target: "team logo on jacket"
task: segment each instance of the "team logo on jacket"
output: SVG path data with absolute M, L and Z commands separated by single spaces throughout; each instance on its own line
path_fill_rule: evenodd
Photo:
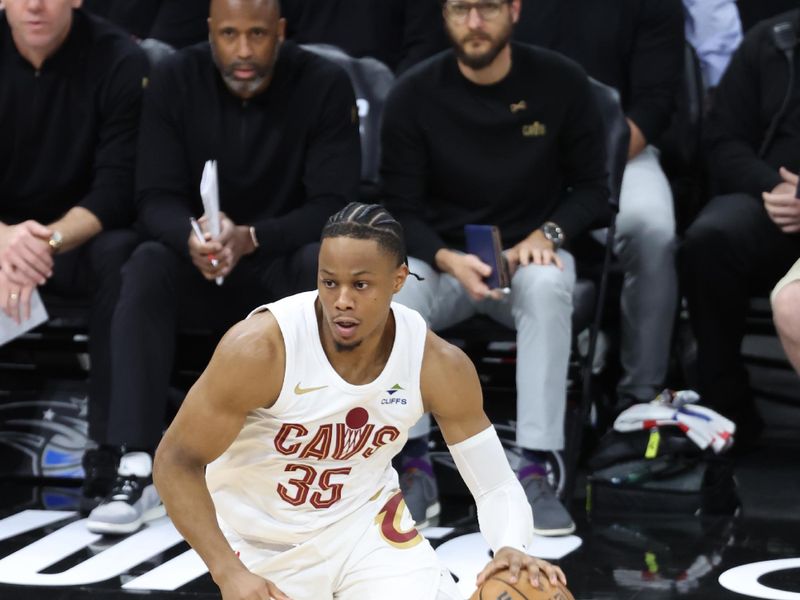
M 522 125 L 522 132 L 524 137 L 543 137 L 546 135 L 547 131 L 546 125 L 538 121 L 534 121 L 534 122 L 528 125 Z

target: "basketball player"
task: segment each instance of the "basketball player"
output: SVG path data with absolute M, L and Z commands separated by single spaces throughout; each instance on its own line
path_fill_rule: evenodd
M 435 416 L 460 472 L 476 501 L 481 530 L 495 555 L 479 576 L 479 584 L 494 572 L 510 566 L 514 577 L 526 576 L 537 586 L 539 574 L 566 582 L 562 570 L 525 554 L 533 535 L 531 512 L 521 487 L 510 468 L 495 431 L 483 411 L 481 389 L 473 365 L 464 354 L 429 331 L 418 313 L 390 301 L 409 275 L 401 227 L 383 207 L 353 203 L 330 218 L 322 233 L 317 291 L 302 293 L 261 307 L 227 333 L 162 440 L 155 461 L 154 481 L 177 528 L 203 559 L 226 600 L 254 599 L 295 600 L 453 600 L 460 598 L 452 578 L 440 564 L 431 546 L 417 531 L 405 505 L 391 459 L 404 446 L 408 430 L 426 410 Z

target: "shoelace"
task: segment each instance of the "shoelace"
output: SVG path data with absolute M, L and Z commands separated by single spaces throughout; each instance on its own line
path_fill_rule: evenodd
M 417 469 L 408 469 L 401 474 L 400 478 L 406 486 L 410 489 L 414 484 L 415 479 L 414 475 Z
M 138 493 L 142 486 L 136 478 L 124 477 L 119 477 L 112 489 L 111 500 L 121 500 L 128 501 Z
M 524 483 L 524 488 L 527 492 L 528 487 L 536 486 L 537 493 L 533 499 L 537 500 L 541 498 L 545 498 L 556 497 L 555 492 L 546 480 L 542 477 L 535 477 L 533 476 L 526 479 Z

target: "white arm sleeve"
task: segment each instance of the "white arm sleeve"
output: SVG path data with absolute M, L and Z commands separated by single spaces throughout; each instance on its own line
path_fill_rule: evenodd
M 530 547 L 533 537 L 533 517 L 531 508 L 520 484 L 510 467 L 506 456 L 494 427 L 490 426 L 483 431 L 457 444 L 448 447 L 460 474 L 476 501 L 480 531 L 494 552 L 505 546 L 525 551 Z

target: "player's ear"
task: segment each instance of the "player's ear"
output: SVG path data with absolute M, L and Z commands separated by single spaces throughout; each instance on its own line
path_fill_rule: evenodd
M 393 287 L 393 294 L 398 293 L 402 288 L 409 274 L 409 270 L 407 265 L 403 262 L 396 270 L 394 278 Z

